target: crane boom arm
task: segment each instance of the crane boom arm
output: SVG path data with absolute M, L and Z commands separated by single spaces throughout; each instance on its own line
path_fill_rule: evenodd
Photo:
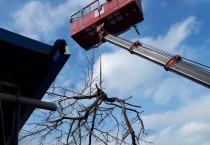
M 103 39 L 126 50 L 127 50 L 133 54 L 135 54 L 146 59 L 164 67 L 166 70 L 171 71 L 202 85 L 208 88 L 210 88 L 210 71 L 205 67 L 208 67 L 197 63 L 183 58 L 178 55 L 173 55 L 162 50 L 160 50 L 139 42 L 133 43 L 119 37 L 114 36 L 110 34 L 107 34 L 103 36 Z

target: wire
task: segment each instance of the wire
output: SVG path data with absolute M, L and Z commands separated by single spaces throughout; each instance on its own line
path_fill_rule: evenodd
M 0 108 L 1 118 L 1 122 L 3 135 L 3 139 L 4 145 L 6 145 L 5 136 L 4 125 L 3 112 L 1 102 L 1 97 L 0 100 Z

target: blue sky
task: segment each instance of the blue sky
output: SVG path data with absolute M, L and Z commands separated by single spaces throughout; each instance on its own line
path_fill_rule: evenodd
M 106 43 L 101 46 L 103 50 L 102 60 L 103 62 L 103 75 L 105 82 L 104 84 L 105 90 L 110 96 L 117 96 L 123 98 L 134 94 L 133 102 L 141 105 L 144 112 L 142 115 L 146 128 L 155 132 L 147 139 L 158 145 L 210 145 L 210 140 L 209 136 L 210 132 L 210 96 L 209 89 L 206 88 L 170 72 L 166 72 L 163 68 L 136 56 L 134 56 L 123 50 L 110 44 Z M 145 21 L 137 25 L 142 35 L 138 36 L 133 29 L 120 36 L 132 41 L 139 40 L 148 44 L 172 53 L 177 54 L 204 64 L 210 66 L 209 55 L 210 57 L 210 9 L 210 0 L 178 0 L 174 1 L 162 0 L 157 1 L 153 0 L 142 0 Z M 68 62 L 60 73 L 59 78 L 64 81 L 63 85 L 68 86 L 69 82 L 79 84 L 78 75 L 80 73 L 78 68 L 73 61 L 84 63 L 85 59 L 81 57 L 82 49 L 70 38 L 69 25 L 69 19 L 71 14 L 87 4 L 88 0 L 81 0 L 77 1 L 71 0 L 35 0 L 37 1 L 22 0 L 18 1 L 14 0 L 0 0 L 0 27 L 52 45 L 56 39 L 63 38 L 68 42 L 72 55 Z M 99 65 L 98 58 L 96 58 L 95 73 L 97 75 L 99 71 Z

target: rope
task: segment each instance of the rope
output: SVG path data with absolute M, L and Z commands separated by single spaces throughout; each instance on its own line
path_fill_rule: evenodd
M 92 88 L 93 74 L 93 68 L 95 60 L 95 48 L 93 48 L 93 51 L 91 65 L 91 72 L 90 85 L 90 97 L 92 93 Z
M 99 54 L 100 60 L 100 90 L 102 90 L 102 52 L 101 47 L 99 47 Z M 100 37 L 100 44 L 99 42 L 100 45 L 99 46 L 101 45 L 102 42 Z
M 5 136 L 4 125 L 3 112 L 1 102 L 1 97 L 0 99 L 0 107 L 1 119 L 2 127 L 3 139 L 4 145 L 6 145 Z

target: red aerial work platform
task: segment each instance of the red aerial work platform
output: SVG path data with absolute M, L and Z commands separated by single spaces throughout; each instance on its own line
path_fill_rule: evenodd
M 100 0 L 95 0 L 95 1 L 91 3 L 79 11 L 75 13 L 71 16 L 70 23 L 71 37 L 82 47 L 86 50 L 90 49 L 95 46 L 99 43 L 99 37 L 97 32 L 96 34 L 96 27 L 102 23 L 106 24 L 102 27 L 108 32 L 114 35 L 118 35 L 123 32 L 124 32 L 130 28 L 130 26 L 137 24 L 139 22 L 143 21 L 143 15 L 141 3 L 141 0 L 105 0 L 108 1 L 102 4 L 101 5 Z

